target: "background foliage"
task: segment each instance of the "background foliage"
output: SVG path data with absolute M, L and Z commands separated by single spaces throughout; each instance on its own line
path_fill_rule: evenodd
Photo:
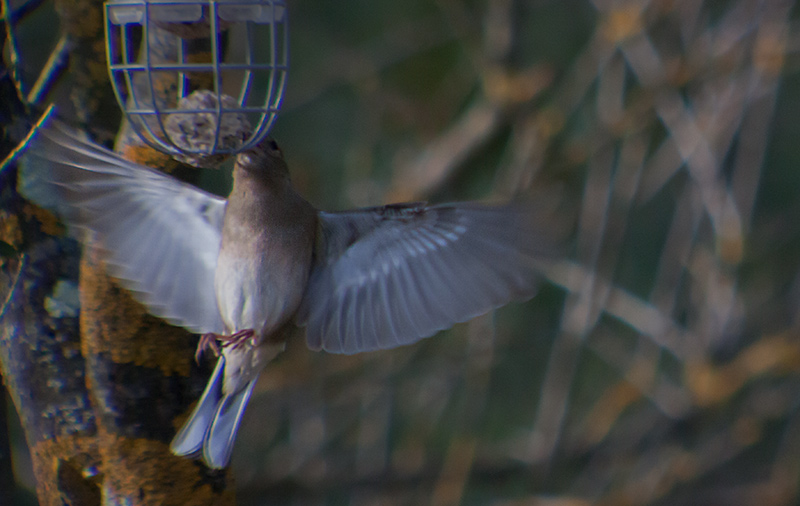
M 534 300 L 508 307 L 408 348 L 349 357 L 309 353 L 299 339 L 263 376 L 241 432 L 233 462 L 240 504 L 493 504 L 497 505 L 664 504 L 796 504 L 800 472 L 800 217 L 798 34 L 794 1 L 780 0 L 655 0 L 651 1 L 571 0 L 290 0 L 292 65 L 284 111 L 274 130 L 299 186 L 320 208 L 335 209 L 409 199 L 443 200 L 505 196 L 542 188 L 574 213 L 575 224 L 564 259 L 547 272 L 548 281 Z M 20 47 L 31 50 L 26 70 L 35 69 L 50 40 L 20 30 Z

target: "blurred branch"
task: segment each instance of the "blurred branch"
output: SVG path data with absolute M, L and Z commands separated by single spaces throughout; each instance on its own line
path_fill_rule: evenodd
M 393 188 L 388 191 L 387 199 L 391 201 L 403 201 L 416 200 L 434 192 L 454 176 L 453 172 L 486 143 L 497 130 L 501 116 L 501 110 L 494 104 L 482 102 L 472 106 L 451 128 L 434 141 L 428 144 L 424 152 L 413 160 L 402 164 L 396 168 Z
M 22 95 L 24 88 L 19 75 L 20 65 L 20 56 L 17 38 L 14 34 L 15 25 L 14 20 L 13 11 L 8 0 L 0 0 L 0 11 L 3 15 L 3 27 L 5 38 L 3 44 L 7 50 L 10 63 L 10 69 L 7 69 L 4 64 L 2 69 L 6 72 L 10 70 L 10 75 L 16 87 Z
M 27 95 L 26 101 L 31 104 L 41 106 L 44 99 L 50 92 L 58 80 L 66 69 L 69 62 L 70 46 L 70 38 L 63 33 L 56 46 L 51 52 L 48 60 L 38 78 Z
M 453 40 L 453 34 L 437 30 L 437 21 L 433 16 L 394 26 L 391 31 L 382 32 L 380 38 L 372 41 L 361 48 L 351 48 L 335 47 L 330 57 L 318 62 L 314 70 L 314 78 L 297 82 L 292 91 L 288 95 L 284 111 L 289 112 L 309 104 L 334 87 L 345 85 L 356 85 L 363 81 L 369 81 L 390 67 L 411 58 L 417 54 L 442 46 Z
M 409 159 L 399 158 L 395 164 L 392 183 L 387 192 L 387 199 L 391 201 L 419 200 L 435 193 L 450 182 L 474 155 L 482 150 L 486 144 L 517 116 L 513 112 L 531 100 L 550 84 L 553 76 L 547 68 L 534 68 L 516 75 L 506 74 L 496 68 L 486 72 L 485 89 L 489 99 L 477 101 L 457 119 L 455 123 L 426 145 L 422 153 Z

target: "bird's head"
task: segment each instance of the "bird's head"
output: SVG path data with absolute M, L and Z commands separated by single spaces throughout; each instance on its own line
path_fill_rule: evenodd
M 272 179 L 276 177 L 283 178 L 288 178 L 289 174 L 287 165 L 284 159 L 283 153 L 275 140 L 271 137 L 267 137 L 254 147 L 237 155 L 235 169 L 251 176 L 251 177 Z

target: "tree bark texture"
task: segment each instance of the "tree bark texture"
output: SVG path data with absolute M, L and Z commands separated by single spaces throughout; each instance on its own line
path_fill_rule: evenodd
M 0 262 L 0 372 L 19 416 L 30 448 L 39 501 L 42 506 L 149 505 L 232 505 L 235 501 L 232 478 L 227 471 L 211 471 L 198 461 L 172 456 L 168 444 L 204 388 L 211 367 L 194 364 L 195 337 L 152 316 L 105 273 L 101 250 L 89 244 L 84 251 L 52 214 L 24 199 L 17 191 L 17 170 L 12 166 L 0 173 Z M 97 0 L 72 2 L 60 1 L 58 9 L 76 46 L 85 49 L 71 53 L 70 67 L 77 77 L 71 95 L 78 119 L 103 133 L 120 115 L 107 83 L 102 23 L 102 3 Z M 176 170 L 177 162 L 147 147 L 126 143 L 122 146 L 125 157 L 158 168 Z M 163 90 L 174 89 L 174 83 L 165 83 Z M 9 152 L 4 145 L 1 159 Z

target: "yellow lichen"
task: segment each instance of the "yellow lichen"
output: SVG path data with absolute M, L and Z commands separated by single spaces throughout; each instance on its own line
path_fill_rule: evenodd
M 22 233 L 19 225 L 19 221 L 18 217 L 3 210 L 0 210 L 0 240 L 11 245 L 15 248 L 19 248 L 21 246 L 22 238 Z

